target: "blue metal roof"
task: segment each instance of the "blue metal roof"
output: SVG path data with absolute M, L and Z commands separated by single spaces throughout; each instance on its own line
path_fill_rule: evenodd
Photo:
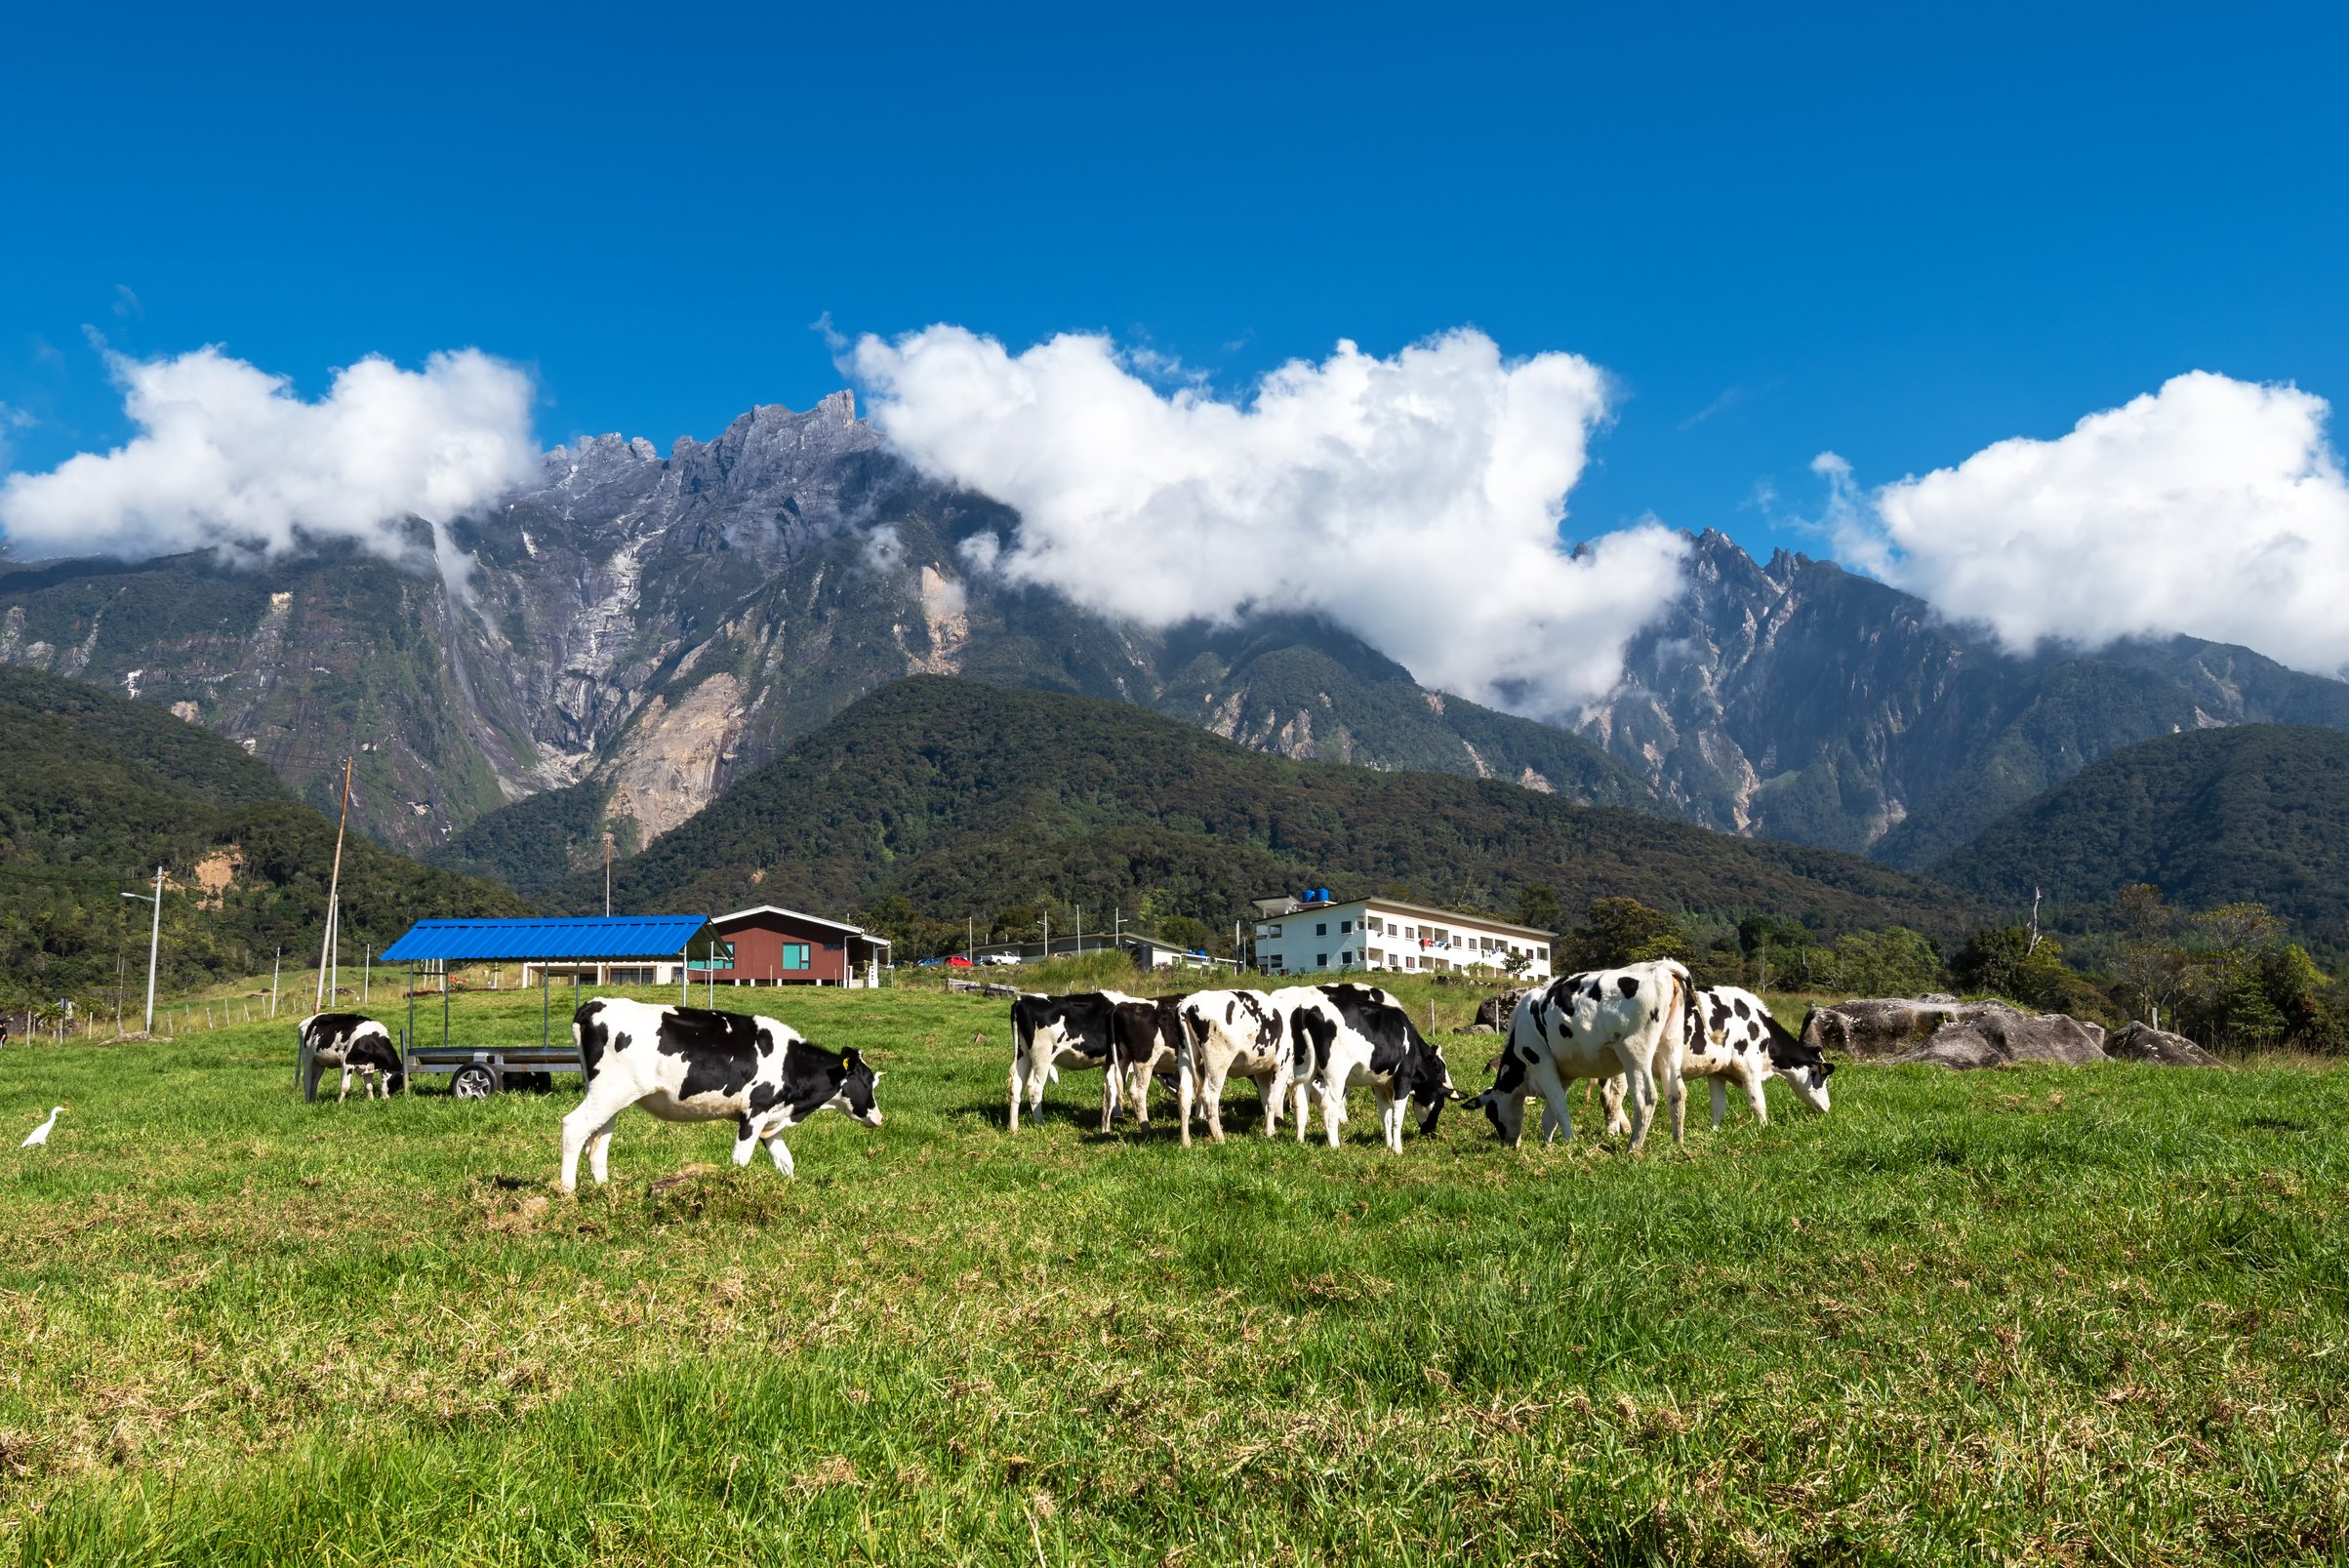
M 422 919 L 379 955 L 379 960 L 396 963 L 429 961 L 631 960 L 676 957 L 709 921 L 705 914 L 564 918 Z

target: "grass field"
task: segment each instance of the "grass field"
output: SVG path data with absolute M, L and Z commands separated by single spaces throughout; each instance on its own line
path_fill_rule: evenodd
M 232 1026 L 167 1046 L 15 1045 L 0 1060 L 0 1556 L 28 1563 L 375 1562 L 2251 1562 L 2349 1560 L 2349 1244 L 2342 1231 L 2349 1074 L 2285 1065 L 2229 1071 L 1845 1068 L 1826 1119 L 1774 1093 L 1770 1129 L 1745 1119 L 1636 1160 L 1589 1136 L 1571 1149 L 1504 1151 L 1477 1116 L 1384 1154 L 1360 1102 L 1345 1149 L 1260 1142 L 1245 1088 L 1237 1137 L 1220 1149 L 1096 1135 L 1097 1079 L 1055 1085 L 1042 1128 L 1004 1134 L 1004 1004 L 908 990 L 757 997 L 824 1044 L 861 1046 L 885 1071 L 879 1131 L 827 1115 L 790 1136 L 800 1178 L 725 1166 L 729 1132 L 623 1117 L 608 1188 L 566 1201 L 553 1191 L 558 1121 L 574 1094 L 304 1106 L 292 1092 L 289 1027 Z M 537 1033 L 535 996 L 465 999 L 464 1034 Z M 20 1154 L 15 1142 L 58 1101 L 69 1107 L 49 1149 Z M 1462 1040 L 1450 1054 L 1467 1086 L 1489 1047 Z

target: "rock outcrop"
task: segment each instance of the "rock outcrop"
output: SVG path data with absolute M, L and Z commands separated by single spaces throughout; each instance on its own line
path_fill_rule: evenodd
M 1895 1065 L 1927 1064 L 1962 1068 L 1992 1066 L 2016 1062 L 2048 1062 L 2075 1065 L 2106 1060 L 2103 1027 L 2059 1014 L 2036 1015 L 1998 1002 L 1961 1003 L 1883 999 L 1860 1000 L 1814 1008 L 1804 1024 L 1803 1040 L 1835 1058 Z
M 2107 1037 L 2104 1047 L 2106 1055 L 2112 1059 L 2173 1066 L 2218 1067 L 2225 1065 L 2210 1053 L 2184 1036 L 2158 1029 L 2141 1023 L 2131 1023 Z
M 1517 987 L 1486 998 L 1479 1003 L 1471 1027 L 1487 1027 L 1497 1031 L 1506 1029 L 1517 1003 L 1534 987 Z

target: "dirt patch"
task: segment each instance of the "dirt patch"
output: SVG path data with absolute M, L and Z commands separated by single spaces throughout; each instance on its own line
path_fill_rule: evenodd
M 236 873 L 242 866 L 241 846 L 229 845 L 213 851 L 197 862 L 192 872 L 193 881 L 199 892 L 198 904 L 200 908 L 217 910 L 223 906 L 225 894 L 234 886 Z

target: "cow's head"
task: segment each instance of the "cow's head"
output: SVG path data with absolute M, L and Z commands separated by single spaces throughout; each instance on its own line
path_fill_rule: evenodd
M 1788 1084 L 1799 1100 L 1814 1111 L 1824 1113 L 1830 1109 L 1830 1098 L 1827 1081 L 1834 1069 L 1833 1065 L 1823 1061 L 1780 1065 L 1773 1064 L 1774 1073 Z
M 882 1125 L 883 1117 L 875 1100 L 875 1090 L 880 1073 L 866 1063 L 858 1051 L 851 1049 L 841 1055 L 841 1067 L 844 1075 L 829 1105 L 868 1126 L 876 1128 Z
M 1835 1068 L 1821 1051 L 1765 1016 L 1764 1025 L 1769 1036 L 1765 1047 L 1772 1071 L 1786 1081 L 1800 1100 L 1816 1112 L 1825 1113 L 1830 1109 L 1828 1080 Z
M 1420 1039 L 1408 1056 L 1397 1083 L 1397 1091 L 1421 1108 L 1420 1129 L 1423 1134 L 1435 1134 L 1440 1112 L 1444 1106 L 1459 1097 L 1439 1050 L 1434 1043 Z
M 1483 1110 L 1500 1141 L 1515 1148 L 1521 1141 L 1525 1104 L 1530 1088 L 1522 1053 L 1513 1044 L 1504 1049 L 1495 1062 L 1495 1081 L 1491 1087 L 1477 1096 L 1457 1096 L 1465 1106 Z

